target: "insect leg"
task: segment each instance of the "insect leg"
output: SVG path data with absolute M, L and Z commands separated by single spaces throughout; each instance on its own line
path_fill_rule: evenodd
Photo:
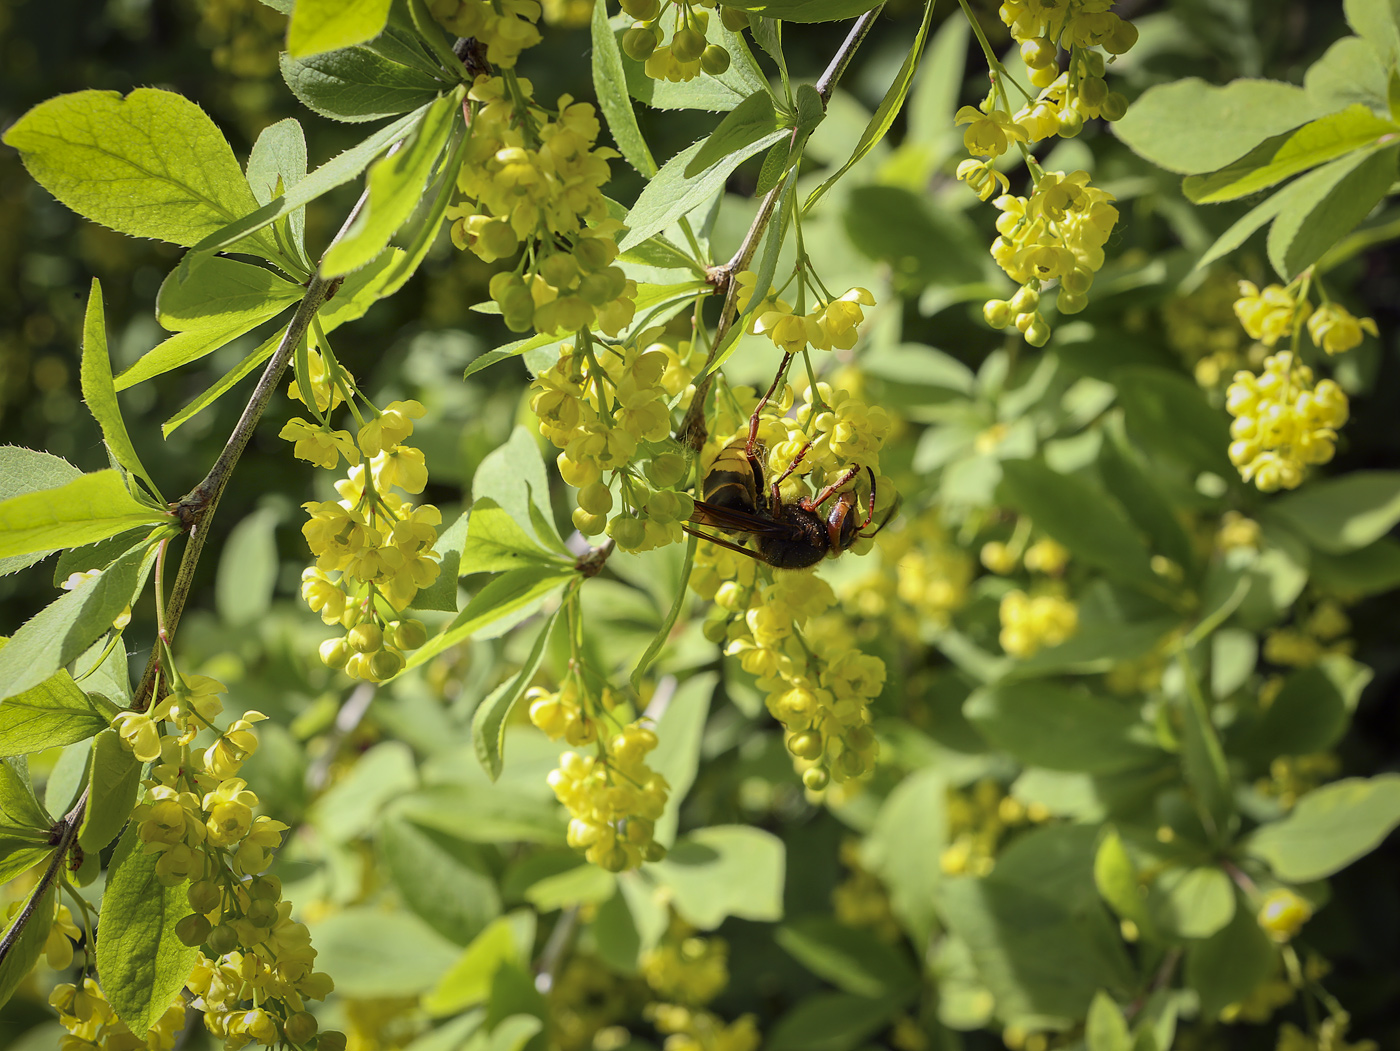
M 785 375 L 793 356 L 792 354 L 785 354 L 773 381 L 768 390 L 759 401 L 751 417 L 748 441 L 746 451 L 751 462 L 757 463 L 756 452 L 760 415 L 775 392 L 777 387 Z
M 853 465 L 835 481 L 825 487 L 812 501 L 812 507 L 817 508 L 857 475 L 860 469 L 859 465 Z

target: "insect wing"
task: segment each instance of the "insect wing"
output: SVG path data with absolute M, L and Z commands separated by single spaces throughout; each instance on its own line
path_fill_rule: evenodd
M 739 511 L 709 503 L 702 500 L 696 500 L 690 522 L 697 524 L 739 533 L 748 533 L 756 536 L 785 537 L 791 533 L 790 529 L 774 519 L 747 512 Z

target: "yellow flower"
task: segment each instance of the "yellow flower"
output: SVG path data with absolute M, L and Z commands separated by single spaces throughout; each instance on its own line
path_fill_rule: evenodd
M 365 424 L 359 431 L 358 442 L 365 455 L 372 457 L 378 455 L 382 450 L 402 443 L 413 431 L 412 420 L 423 417 L 426 411 L 423 405 L 416 401 L 393 401 L 379 416 Z
M 973 106 L 963 106 L 955 116 L 955 124 L 969 124 L 964 136 L 965 146 L 972 155 L 983 157 L 995 157 L 1005 152 L 1012 142 L 1026 142 L 1029 137 L 1027 130 L 1004 111 L 998 109 L 985 113 Z
M 957 180 L 966 182 L 969 187 L 974 190 L 982 201 L 987 201 L 999 193 L 1006 193 L 1009 188 L 1009 181 L 1007 177 L 996 170 L 988 161 L 969 158 L 959 163 L 956 172 Z
M 294 455 L 326 469 L 335 469 L 342 455 L 350 464 L 357 460 L 354 440 L 348 432 L 315 425 L 301 418 L 292 418 L 279 433 L 279 437 L 294 442 Z
M 1321 306 L 1308 318 L 1307 327 L 1314 344 L 1320 347 L 1330 356 L 1347 351 L 1359 345 L 1364 335 L 1379 336 L 1375 321 L 1370 317 L 1358 318 L 1337 303 L 1326 303 Z
M 1272 348 L 1281 338 L 1290 336 L 1298 319 L 1307 317 L 1312 309 L 1307 300 L 1297 300 L 1292 292 L 1277 284 L 1267 285 L 1262 292 L 1252 282 L 1241 280 L 1239 284 L 1240 298 L 1234 303 L 1234 311 L 1248 335 Z
M 396 444 L 391 448 L 386 448 L 373 458 L 371 466 L 376 485 L 381 490 L 396 486 L 411 494 L 421 493 L 426 486 L 428 475 L 423 452 L 415 448 Z

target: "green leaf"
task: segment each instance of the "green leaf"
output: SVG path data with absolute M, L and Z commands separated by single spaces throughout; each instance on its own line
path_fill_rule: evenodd
M 480 784 L 439 785 L 417 791 L 394 804 L 393 813 L 403 820 L 410 820 L 471 842 L 488 843 L 522 842 L 564 845 L 566 823 L 564 814 L 550 792 L 548 798 L 523 794 L 518 784 L 507 784 L 508 778 L 495 786 L 483 778 Z
M 22 625 L 0 653 L 0 700 L 11 698 L 42 683 L 83 652 L 110 629 L 113 621 L 139 595 L 155 557 L 155 551 L 143 542 L 130 550 L 95 577 L 86 580 L 39 612 Z
M 1214 86 L 1194 77 L 1148 88 L 1129 108 L 1123 118 L 1112 125 L 1116 135 L 1140 156 L 1167 170 L 1187 175 L 1214 172 L 1241 157 L 1268 138 L 1286 132 L 1322 115 L 1303 90 L 1295 85 L 1270 80 L 1240 79 L 1223 86 Z
M 976 691 L 964 702 L 963 713 L 989 742 L 1027 764 L 1054 770 L 1106 773 L 1147 765 L 1161 756 L 1157 750 L 1134 739 L 1142 723 L 1136 709 L 1117 701 L 1095 696 L 1084 690 L 1038 680 L 997 685 Z
M 666 846 L 674 842 L 681 806 L 697 774 L 704 737 L 704 729 L 718 678 L 715 672 L 703 672 L 692 676 L 677 688 L 656 724 L 658 744 L 647 760 L 652 769 L 665 778 L 669 788 L 668 798 L 661 816 L 656 820 L 653 835 L 656 841 Z
M 1119 434 L 1108 434 L 1100 449 L 1098 467 L 1107 491 L 1114 496 L 1136 526 L 1149 538 L 1155 550 L 1180 566 L 1189 569 L 1195 561 L 1191 540 L 1172 506 L 1152 478 L 1147 468 Z
M 52 822 L 35 795 L 29 779 L 27 761 L 21 758 L 0 760 L 0 822 L 5 828 L 6 838 L 13 838 L 19 833 L 27 831 L 33 834 L 30 838 L 45 841 L 49 838 Z
M 383 741 L 367 751 L 344 776 L 315 802 L 310 818 L 320 834 L 332 843 L 347 843 L 369 832 L 386 806 L 417 787 L 419 780 L 412 752 L 402 741 Z
M 87 853 L 96 853 L 113 841 L 131 816 L 140 782 L 142 766 L 113 729 L 105 729 L 94 740 L 90 770 L 88 802 L 78 834 L 78 844 Z
M 703 930 L 714 929 L 728 916 L 763 922 L 772 922 L 782 917 L 785 848 L 781 840 L 767 831 L 748 826 L 716 825 L 699 829 L 678 840 L 665 859 L 647 868 L 658 884 L 668 889 L 675 912 L 684 920 Z
M 657 166 L 639 126 L 627 91 L 625 70 L 621 51 L 608 17 L 606 4 L 595 4 L 590 23 L 592 47 L 592 79 L 599 106 L 614 140 L 624 159 L 645 179 L 656 175 Z
M 45 552 L 92 543 L 136 526 L 174 524 L 172 516 L 140 503 L 130 495 L 118 471 L 109 469 L 79 477 L 57 488 L 22 494 L 0 503 L 0 556 Z
M 1346 731 L 1351 716 L 1345 700 L 1335 684 L 1320 668 L 1304 668 L 1290 675 L 1273 701 L 1239 743 L 1239 750 L 1264 761 L 1287 755 L 1304 755 L 1328 750 L 1338 743 Z
M 755 92 L 730 111 L 702 143 L 699 150 L 691 157 L 684 171 L 685 178 L 691 178 L 722 160 L 728 155 L 742 150 L 753 143 L 781 129 L 770 95 L 766 89 Z
M 1085 563 L 1102 568 L 1128 582 L 1156 586 L 1157 580 L 1151 569 L 1148 552 L 1120 506 L 1100 490 L 1079 476 L 1060 474 L 1039 461 L 1025 460 L 1002 461 L 1004 502 L 1027 514 L 1039 529 L 1069 549 L 1073 556 Z
M 472 719 L 472 738 L 478 759 L 492 780 L 498 779 L 503 769 L 506 722 L 513 708 L 530 685 L 539 669 L 549 637 L 557 620 L 561 606 L 548 616 L 539 633 L 526 660 L 517 674 L 495 690 L 477 707 Z
M 152 237 L 188 247 L 255 210 L 257 206 L 231 149 L 220 130 L 198 105 L 173 92 L 141 87 L 123 98 L 118 92 L 91 90 L 56 96 L 30 109 L 4 134 L 4 142 L 19 151 L 29 173 L 62 203 L 90 220 L 135 237 Z M 261 234 L 239 244 L 239 249 L 275 260 L 282 255 L 275 244 Z
M 49 453 L 6 445 L 0 447 L 0 504 L 22 494 L 56 488 L 82 476 L 82 472 L 63 459 Z M 28 554 L 0 557 L 0 576 L 19 571 L 43 559 L 51 551 L 37 551 Z
M 1214 203 L 1236 199 L 1257 192 L 1313 167 L 1369 145 L 1382 136 L 1393 134 L 1400 129 L 1393 121 L 1377 117 L 1367 106 L 1358 103 L 1313 121 L 1290 133 L 1268 140 L 1232 164 L 1209 175 L 1188 177 L 1182 186 L 1186 196 L 1195 203 Z
M 848 160 L 809 195 L 803 207 L 804 214 L 848 171 L 871 152 L 889 130 L 907 98 L 926 44 L 936 3 L 929 0 L 925 4 L 923 19 L 901 67 L 863 132 Z M 809 11 L 825 5 L 803 2 L 792 5 Z M 813 21 L 824 19 L 803 19 Z
M 1304 76 L 1304 89 L 1320 108 L 1333 111 L 1358 103 L 1383 111 L 1387 108 L 1387 65 L 1380 61 L 1374 49 L 1360 37 L 1348 36 L 1335 41 L 1320 58 L 1309 67 Z
M 159 489 L 141 463 L 128 434 L 117 400 L 110 364 L 100 283 L 94 278 L 91 285 L 84 325 L 81 365 L 81 386 L 84 399 L 102 431 L 108 450 L 117 463 L 146 482 L 153 494 L 159 495 Z
M 1186 984 L 1199 995 L 1202 1016 L 1214 1018 L 1227 1005 L 1244 1000 L 1256 986 L 1270 975 L 1276 964 L 1276 950 L 1246 904 L 1237 905 L 1232 921 L 1208 940 L 1188 944 L 1185 967 Z
M 1400 55 L 1400 14 L 1393 0 L 1344 0 L 1344 8 L 1348 24 L 1370 45 L 1386 67 L 1393 66 Z
M 1123 622 L 1104 622 L 1081 623 L 1078 633 L 1061 644 L 1041 650 L 1028 658 L 1011 663 L 1003 678 L 1007 681 L 1071 672 L 1082 674 L 1104 673 L 1120 662 L 1137 659 L 1150 653 L 1164 636 L 1180 624 L 1175 618 L 1164 618 L 1143 623 Z
M 870 929 L 848 927 L 831 916 L 809 916 L 788 923 L 778 929 L 774 940 L 811 972 L 849 994 L 870 998 L 885 998 L 906 1004 L 918 991 L 919 979 L 903 952 L 883 940 Z
M 472 480 L 473 509 L 484 498 L 504 510 L 522 530 L 533 527 L 534 539 L 542 546 L 568 555 L 554 523 L 554 514 L 550 499 L 548 475 L 540 452 L 538 435 L 524 426 L 516 426 L 507 442 L 484 457 Z
M 166 888 L 156 879 L 155 868 L 160 855 L 145 852 L 135 824 L 130 825 L 119 842 L 109 868 L 102 903 L 101 921 L 96 944 L 96 960 L 104 991 L 117 1015 L 136 1033 L 148 1032 L 178 997 L 198 958 L 199 948 L 186 946 L 175 936 L 175 925 L 191 912 L 184 882 Z
M 1200 270 L 1238 248 L 1255 232 L 1273 220 L 1288 203 L 1290 193 L 1301 183 L 1315 173 L 1310 173 L 1257 205 L 1230 226 L 1206 251 L 1197 262 L 1195 269 Z
M 921 945 L 935 923 L 934 886 L 941 876 L 940 859 L 948 841 L 947 784 L 943 771 L 931 766 L 915 771 L 901 781 L 883 802 L 864 844 L 862 861 L 888 888 L 892 911 Z
M 348 907 L 311 926 L 312 941 L 318 952 L 316 967 L 331 975 L 341 996 L 361 998 L 415 997 L 430 990 L 458 956 L 460 948 L 433 930 L 431 926 L 405 910 L 388 911 L 377 905 Z
M 1236 906 L 1234 885 L 1225 871 L 1212 866 L 1202 866 L 1189 869 L 1172 869 L 1160 876 L 1154 890 L 1162 895 L 1159 916 L 1160 926 L 1185 939 L 1206 939 L 1223 929 L 1233 919 Z
M 562 569 L 565 564 L 540 546 L 510 514 L 489 498 L 480 498 L 473 503 L 467 525 L 467 536 L 460 555 L 459 572 L 462 576 L 478 573 L 497 572 L 531 566 L 552 565 Z
M 388 20 L 391 0 L 297 0 L 288 29 L 287 45 L 289 54 L 296 58 L 353 46 L 373 39 L 383 31 Z
M 525 898 L 537 911 L 542 913 L 581 905 L 596 906 L 612 898 L 617 891 L 617 876 L 592 864 L 582 864 L 534 883 L 525 891 Z
M 175 268 L 163 281 L 157 297 L 156 316 L 162 326 L 174 332 L 195 331 L 209 328 L 218 329 L 232 322 L 260 323 L 303 297 L 306 289 L 281 277 L 268 268 L 221 257 L 199 257 L 187 268 Z M 143 369 L 139 362 L 119 377 L 120 387 L 124 389 L 155 373 Z M 140 373 L 137 379 L 128 378 L 132 373 Z
M 724 6 L 737 8 L 762 17 L 807 23 L 835 21 L 856 17 L 880 5 L 878 0 L 725 0 Z
M 1083 1017 L 1095 992 L 1101 988 L 1118 989 L 1124 984 L 1125 974 L 1112 925 L 1099 906 L 1077 906 L 1026 885 L 1002 881 L 995 872 L 988 879 L 955 878 L 942 881 L 936 890 L 940 915 L 949 929 L 967 944 L 979 978 L 995 997 L 998 1016 L 1015 1025 L 1018 1019 L 1047 1018 L 1069 1022 Z
M 1156 930 L 1147 910 L 1146 898 L 1135 867 L 1117 831 L 1109 827 L 1100 842 L 1094 858 L 1094 880 L 1099 893 L 1119 917 L 1135 924 L 1144 935 L 1150 935 Z
M 1315 480 L 1300 490 L 1281 496 L 1271 504 L 1270 511 L 1298 532 L 1314 547 L 1329 554 L 1340 555 L 1363 548 L 1384 537 L 1400 520 L 1400 471 L 1378 471 L 1354 471 L 1339 477 Z
M 1385 537 L 1371 544 L 1357 550 L 1338 555 L 1314 552 L 1311 562 L 1312 579 L 1325 590 L 1358 597 L 1380 594 L 1400 586 L 1400 544 Z
M 416 667 L 447 649 L 468 639 L 490 626 L 496 626 L 498 634 L 524 619 L 547 596 L 578 577 L 572 567 L 562 570 L 556 566 L 529 566 L 511 570 L 494 579 L 481 589 L 451 623 L 412 655 L 407 667 Z
M 251 624 L 266 615 L 271 606 L 280 567 L 276 542 L 276 528 L 282 517 L 281 512 L 272 507 L 265 507 L 251 513 L 238 522 L 230 532 L 220 557 L 215 584 L 215 606 L 220 617 L 226 624 L 236 626 Z
M 481 848 L 395 817 L 381 820 L 376 838 L 382 864 L 405 904 L 440 933 L 465 946 L 502 912 L 500 896 L 491 875 L 487 856 Z
M 237 220 L 205 236 L 182 261 L 181 267 L 186 268 L 202 255 L 227 249 L 252 232 L 260 230 L 359 175 L 375 158 L 392 144 L 403 139 L 423 118 L 428 108 L 424 106 L 375 132 L 355 146 L 336 156 L 267 204 Z M 321 315 L 324 323 L 326 314 L 338 304 L 333 300 L 329 310 Z M 346 293 L 343 285 L 337 301 Z
M 1263 826 L 1245 842 L 1249 853 L 1267 862 L 1280 879 L 1297 884 L 1327 877 L 1351 864 L 1377 847 L 1400 821 L 1400 775 L 1386 774 L 1371 778 L 1349 778 L 1328 784 L 1304 795 L 1287 817 Z
M 307 153 L 304 134 L 300 124 L 294 118 L 287 118 L 263 128 L 255 141 L 246 164 L 246 179 L 259 205 L 266 205 L 284 189 L 295 185 L 305 178 L 307 173 Z M 304 244 L 305 209 L 299 209 L 285 217 L 288 239 L 308 272 L 312 269 Z
M 119 709 L 98 694 L 90 695 L 83 692 L 66 671 L 59 671 L 39 684 L 0 703 L 0 756 L 11 757 L 63 746 L 84 740 L 105 729 Z M 0 642 L 0 650 L 9 643 Z
M 432 102 L 445 85 L 426 71 L 395 62 L 370 47 L 354 46 L 301 59 L 284 52 L 279 58 L 282 77 L 297 99 L 320 116 L 348 123 L 367 122 L 403 113 Z
M 1118 389 L 1128 434 L 1144 451 L 1169 458 L 1197 471 L 1211 471 L 1225 478 L 1233 477 L 1235 472 L 1226 452 L 1230 439 L 1226 415 L 1209 404 L 1198 386 L 1191 380 L 1177 372 L 1154 366 L 1129 366 L 1114 373 L 1113 382 Z
M 491 984 L 497 970 L 505 963 L 522 963 L 516 922 L 511 916 L 502 916 L 490 923 L 470 944 L 423 999 L 423 1008 L 432 1017 L 451 1015 L 486 1001 L 491 991 Z
M 386 270 L 377 294 L 378 298 L 385 298 L 397 292 L 416 272 L 436 242 L 448 207 L 456 191 L 456 172 L 460 171 L 471 137 L 464 134 L 458 136 L 455 147 L 438 170 L 438 190 L 430 205 L 417 211 L 410 223 L 401 229 L 400 239 L 405 251 L 393 254 L 393 263 Z
M 1309 193 L 1300 192 L 1280 213 L 1271 227 L 1267 243 L 1270 261 L 1281 276 L 1289 280 L 1313 263 L 1356 226 L 1387 193 L 1395 179 L 1400 145 L 1392 142 L 1382 148 L 1356 152 L 1332 162 L 1318 171 L 1318 179 Z
M 1087 1051 L 1133 1051 L 1133 1043 L 1124 1014 L 1113 998 L 1101 990 L 1094 997 L 1089 1008 L 1085 1025 L 1085 1042 Z
M 42 953 L 56 913 L 55 897 L 58 885 L 57 881 L 49 881 L 40 888 L 36 886 L 26 898 L 24 906 L 5 927 L 3 938 L 8 939 L 15 926 L 32 904 L 33 909 L 25 926 L 0 962 L 0 1006 L 6 1005 L 19 986 L 30 974 Z
M 368 199 L 344 237 L 331 246 L 322 259 L 319 272 L 325 277 L 341 276 L 365 266 L 383 250 L 393 235 L 409 218 L 420 202 L 435 166 L 460 118 L 461 89 L 437 99 L 428 109 L 424 119 L 404 146 L 378 161 L 370 168 L 367 180 Z
M 801 1001 L 775 1024 L 764 1045 L 767 1051 L 850 1051 L 863 1046 L 863 1042 L 886 1027 L 899 1013 L 900 1005 L 884 1000 L 874 1000 L 842 993 L 819 993 Z
M 283 310 L 285 306 L 267 304 L 267 313 L 260 317 L 233 317 L 218 319 L 207 327 L 200 327 L 177 333 L 163 340 L 115 378 L 115 386 L 119 391 L 192 362 L 204 358 Z M 281 337 L 280 331 L 270 340 L 274 348 Z
M 629 212 L 626 222 L 629 230 L 618 246 L 623 252 L 632 249 L 653 235 L 661 232 L 673 222 L 702 205 L 721 190 L 729 176 L 744 160 L 761 152 L 791 132 L 779 130 L 770 133 L 729 154 L 696 175 L 687 175 L 691 160 L 703 148 L 704 142 L 696 143 L 670 159 L 648 183 Z

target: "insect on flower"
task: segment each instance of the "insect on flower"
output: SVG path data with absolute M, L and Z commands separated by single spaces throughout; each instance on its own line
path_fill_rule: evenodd
M 794 502 L 784 502 L 779 488 L 803 460 L 813 443 L 804 444 L 782 474 L 770 482 L 766 481 L 758 435 L 760 414 L 785 372 L 786 358 L 772 386 L 760 401 L 751 418 L 748 437 L 736 439 L 720 451 L 703 482 L 703 499 L 697 499 L 687 532 L 780 569 L 808 569 L 827 556 L 836 557 L 858 540 L 874 536 L 887 524 L 899 505 L 897 500 L 881 522 L 867 533 L 875 514 L 876 482 L 873 470 L 865 468 L 871 482 L 865 517 L 861 521 L 859 496 L 855 490 L 839 491 L 862 470 L 854 464 L 814 496 L 803 496 Z M 693 527 L 704 526 L 754 540 L 754 548 Z M 835 501 L 825 514 L 820 508 L 835 496 Z

